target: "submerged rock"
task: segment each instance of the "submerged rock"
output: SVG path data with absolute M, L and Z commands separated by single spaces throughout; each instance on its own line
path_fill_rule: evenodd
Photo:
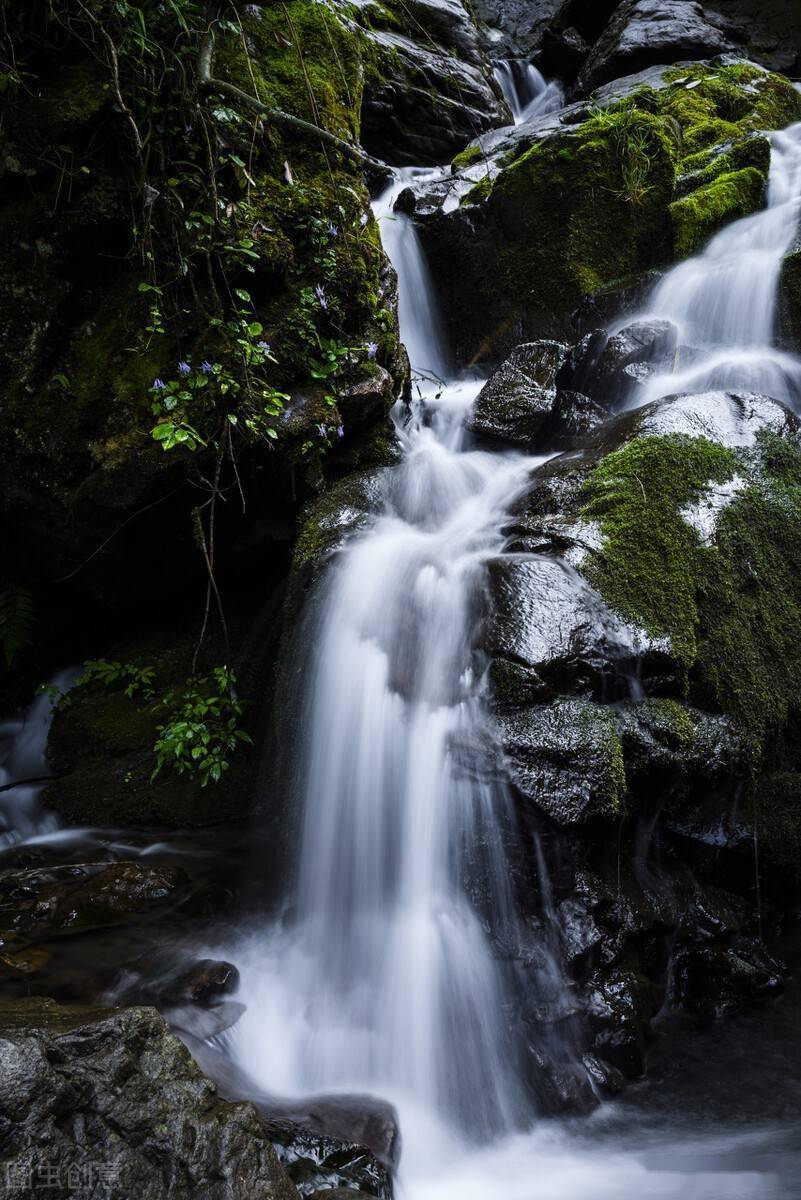
M 0 1006 L 0 1123 L 6 1169 L 26 1187 L 40 1187 L 44 1170 L 62 1189 L 87 1195 L 101 1192 L 113 1200 L 136 1196 L 146 1200 L 298 1200 L 298 1192 L 280 1162 L 264 1125 L 252 1104 L 224 1102 L 156 1011 L 147 1008 L 107 1009 L 58 1006 L 50 1001 L 36 998 Z
M 41 940 L 62 934 L 78 933 L 101 927 L 128 923 L 157 910 L 175 906 L 190 896 L 190 880 L 185 871 L 177 866 L 149 865 L 141 862 L 82 864 L 39 869 L 3 871 L 0 875 L 0 923 L 4 937 Z

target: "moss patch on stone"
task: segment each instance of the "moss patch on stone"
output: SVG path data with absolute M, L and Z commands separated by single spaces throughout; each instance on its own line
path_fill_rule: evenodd
M 605 538 L 603 549 L 589 556 L 584 573 L 618 611 L 656 636 L 667 636 L 685 672 L 685 691 L 694 703 L 729 714 L 759 751 L 766 751 L 801 708 L 801 474 L 801 448 L 794 442 L 763 431 L 754 450 L 734 452 L 702 438 L 675 435 L 638 438 L 602 461 L 589 480 L 585 515 L 597 521 Z M 725 483 L 737 472 L 747 484 L 719 514 L 712 544 L 705 545 L 680 510 L 701 495 L 708 483 Z
M 598 522 L 605 539 L 603 555 L 592 559 L 586 574 L 618 611 L 643 626 L 653 636 L 669 636 L 675 652 L 688 669 L 696 657 L 698 624 L 697 595 L 703 552 L 697 533 L 681 516 L 681 508 L 700 496 L 710 481 L 725 482 L 734 474 L 735 460 L 733 453 L 706 439 L 674 435 L 639 438 L 606 457 L 594 471 L 588 483 L 588 502 L 582 514 Z
M 764 173 L 752 166 L 739 171 L 723 173 L 670 206 L 670 212 L 674 228 L 674 247 L 678 258 L 689 257 L 701 249 L 714 233 L 733 220 L 749 215 L 759 207 L 764 195 L 766 180 Z

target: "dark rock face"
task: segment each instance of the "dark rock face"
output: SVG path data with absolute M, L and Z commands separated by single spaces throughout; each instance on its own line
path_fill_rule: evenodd
M 61 1007 L 50 1001 L 35 999 L 0 1008 L 0 1124 L 6 1164 L 27 1194 L 45 1178 L 57 1180 L 59 1195 L 103 1193 L 114 1200 L 136 1196 L 149 1200 L 298 1200 L 298 1192 L 280 1163 L 263 1124 L 252 1104 L 223 1102 L 154 1009 L 106 1009 Z
M 736 45 L 731 36 L 733 32 L 724 19 L 715 16 L 693 0 L 625 0 L 613 17 L 603 35 L 595 45 L 579 77 L 578 88 L 584 94 L 601 84 L 653 65 L 696 59 L 706 59 L 734 50 Z
M 510 115 L 492 77 L 490 66 L 481 49 L 477 28 L 460 0 L 449 0 L 441 5 L 428 0 L 417 0 L 411 5 L 402 7 L 392 26 L 370 32 L 378 57 L 378 66 L 366 79 L 362 126 L 365 144 L 386 160 L 398 164 L 438 163 L 451 157 L 480 132 L 510 121 Z
M 529 55 L 538 44 L 553 18 L 563 6 L 563 0 L 478 0 L 473 6 L 481 24 L 485 44 L 489 52 L 506 58 Z
M 474 433 L 502 441 L 534 447 L 552 412 L 556 397 L 556 378 L 567 348 L 558 342 L 543 341 L 518 346 L 491 377 L 478 396 L 468 426 Z

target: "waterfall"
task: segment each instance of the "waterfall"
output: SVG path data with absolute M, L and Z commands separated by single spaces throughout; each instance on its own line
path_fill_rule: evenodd
M 587 1200 L 633 1200 L 645 1195 L 713 1200 L 768 1197 L 769 1177 L 704 1165 L 719 1160 L 716 1144 L 699 1143 L 698 1166 L 673 1166 L 670 1142 L 662 1157 L 592 1145 L 564 1127 L 536 1120 L 536 1064 L 549 1056 L 570 1073 L 582 1070 L 573 1036 L 571 1000 L 544 846 L 535 838 L 526 869 L 539 885 L 542 923 L 519 927 L 506 837 L 515 835 L 515 813 L 489 733 L 484 664 L 476 646 L 489 558 L 504 551 L 506 515 L 539 458 L 474 450 L 463 427 L 481 380 L 453 376 L 426 265 L 411 219 L 392 209 L 400 191 L 425 173 L 403 170 L 375 206 L 385 245 L 399 276 L 401 333 L 414 367 L 416 400 L 393 413 L 404 460 L 384 473 L 381 511 L 338 554 L 312 596 L 295 675 L 303 681 L 293 802 L 302 810 L 293 879 L 284 914 L 269 930 L 257 929 L 236 950 L 246 1011 L 226 1037 L 226 1048 L 267 1090 L 293 1097 L 325 1092 L 372 1092 L 398 1106 L 404 1148 L 398 1183 L 402 1200 Z M 709 386 L 720 354 L 731 367 L 742 353 L 757 370 L 782 361 L 770 345 L 777 274 L 797 217 L 799 130 L 775 137 L 769 209 L 719 234 L 702 257 L 671 271 L 652 298 L 653 315 L 670 315 L 706 366 L 697 386 Z M 516 1013 L 522 1001 L 551 1012 L 528 1045 Z M 533 967 L 522 968 L 517 951 L 524 936 Z M 756 269 L 773 272 L 764 290 Z M 675 374 L 659 394 L 681 385 Z
M 558 110 L 565 103 L 562 88 L 554 81 L 548 82 L 537 68 L 531 64 L 519 59 L 499 60 L 493 70 L 494 76 L 513 115 L 515 124 L 522 124 L 536 117 Z
M 439 1122 L 475 1143 L 526 1126 L 532 1120 L 531 1055 L 522 1038 L 509 1032 L 516 970 L 497 951 L 519 943 L 504 832 L 514 824 L 512 805 L 488 746 L 483 664 L 474 647 L 484 597 L 486 560 L 503 550 L 505 514 L 538 459 L 466 448 L 462 425 L 481 381 L 469 378 L 442 380 L 449 358 L 414 224 L 391 206 L 412 173 L 404 171 L 375 205 L 385 244 L 399 275 L 401 332 L 411 356 L 420 395 L 411 413 L 399 405 L 394 418 L 405 452 L 401 466 L 386 473 L 383 509 L 370 529 L 352 541 L 333 566 L 318 601 L 318 626 L 307 641 L 301 754 L 295 778 L 303 815 L 291 916 L 253 951 L 259 963 L 242 971 L 249 1008 L 234 1032 L 236 1054 L 274 1089 L 294 1095 L 340 1089 L 370 1090 L 393 1099 L 403 1113 L 422 1110 L 431 1129 Z M 541 983 L 550 998 L 564 983 L 545 938 L 537 967 L 525 979 L 529 997 Z
M 698 256 L 677 264 L 656 287 L 647 305 L 646 319 L 668 319 L 678 328 L 679 344 L 673 371 L 657 374 L 640 393 L 642 404 L 677 392 L 698 392 L 718 388 L 760 392 L 791 404 L 801 402 L 801 362 L 774 347 L 778 288 L 784 257 L 792 248 L 801 215 L 801 123 L 784 131 L 771 134 L 772 151 L 766 208 L 723 228 Z

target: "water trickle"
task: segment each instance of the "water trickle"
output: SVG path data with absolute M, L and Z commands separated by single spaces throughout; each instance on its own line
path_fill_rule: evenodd
M 0 789 L 0 850 L 29 838 L 49 835 L 57 828 L 57 822 L 52 815 L 42 812 L 39 803 L 39 797 L 49 773 L 46 755 L 47 744 L 53 711 L 53 699 L 47 691 L 36 698 L 22 717 L 0 723 Z M 61 672 L 50 683 L 60 693 L 67 691 L 74 681 L 77 671 L 73 669 Z
M 797 235 L 801 213 L 801 123 L 771 135 L 772 152 L 766 208 L 726 227 L 712 239 L 700 255 L 676 265 L 656 287 L 648 303 L 646 318 L 671 320 L 678 328 L 679 344 L 672 370 L 654 376 L 639 393 L 642 404 L 678 392 L 699 392 L 717 388 L 763 393 L 788 403 L 801 403 L 801 362 L 774 347 L 778 289 L 783 260 Z
M 564 94 L 559 84 L 554 81 L 547 81 L 539 70 L 531 64 L 519 59 L 500 60 L 494 67 L 493 74 L 513 115 L 515 124 L 520 124 L 559 109 L 564 105 Z

